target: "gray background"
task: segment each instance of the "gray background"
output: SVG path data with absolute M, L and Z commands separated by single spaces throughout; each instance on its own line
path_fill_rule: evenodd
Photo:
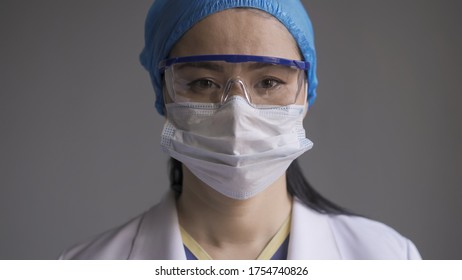
M 53 259 L 64 249 L 81 240 L 124 222 L 157 202 L 168 186 L 166 156 L 161 153 L 158 142 L 163 120 L 153 109 L 154 98 L 149 78 L 137 61 L 142 46 L 144 17 L 151 1 L 57 1 L 25 1 L 1 0 L 0 5 L 0 259 Z M 461 1 L 388 0 L 384 1 L 356 0 L 316 1 L 304 1 L 315 26 L 319 66 L 319 97 L 306 120 L 307 135 L 316 145 L 300 159 L 305 173 L 318 190 L 332 200 L 352 210 L 388 224 L 415 242 L 425 259 L 462 259 L 461 190 L 462 174 L 461 91 Z

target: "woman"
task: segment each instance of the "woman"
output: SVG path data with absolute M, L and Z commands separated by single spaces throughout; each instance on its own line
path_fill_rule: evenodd
M 301 3 L 297 0 L 284 1 L 272 0 L 261 1 L 215 0 L 157 0 L 150 9 L 146 22 L 146 44 L 141 56 L 141 62 L 150 73 L 157 96 L 156 105 L 159 113 L 167 117 L 160 144 L 172 158 L 171 171 L 172 193 L 167 194 L 161 202 L 145 213 L 122 226 L 64 253 L 61 258 L 86 259 L 419 259 L 419 253 L 411 242 L 383 224 L 352 215 L 317 194 L 305 181 L 295 159 L 313 146 L 305 136 L 302 122 L 316 95 L 316 61 L 311 23 Z

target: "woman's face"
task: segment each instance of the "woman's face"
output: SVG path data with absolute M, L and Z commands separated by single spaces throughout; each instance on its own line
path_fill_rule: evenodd
M 260 10 L 236 8 L 227 10 L 211 15 L 194 25 L 176 44 L 170 53 L 170 57 L 178 57 L 200 55 L 227 54 L 239 54 L 276 57 L 297 60 L 301 60 L 302 58 L 296 43 L 292 36 L 282 23 L 272 16 Z M 299 94 L 295 103 L 305 104 L 306 94 Z M 244 73 L 240 72 L 241 75 L 250 76 L 251 73 Z M 233 72 L 233 68 L 228 72 Z
M 302 59 L 295 41 L 287 29 L 274 17 L 264 12 L 253 9 L 245 9 L 240 8 L 226 10 L 209 16 L 192 27 L 176 44 L 170 53 L 170 57 L 210 54 L 241 54 L 267 56 L 271 56 L 298 60 Z

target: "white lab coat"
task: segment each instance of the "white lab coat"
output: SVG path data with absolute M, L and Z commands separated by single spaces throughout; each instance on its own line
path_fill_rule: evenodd
M 302 260 L 309 259 L 421 259 L 420 255 L 413 243 L 389 227 L 381 223 L 364 218 L 354 216 L 321 214 L 308 208 L 298 200 L 294 198 L 288 253 L 288 259 Z M 59 259 L 160 259 L 165 260 L 172 259 L 186 259 L 185 252 L 179 229 L 174 195 L 170 192 L 159 203 L 143 214 L 115 229 L 106 232 L 89 241 L 78 245 L 62 253 Z

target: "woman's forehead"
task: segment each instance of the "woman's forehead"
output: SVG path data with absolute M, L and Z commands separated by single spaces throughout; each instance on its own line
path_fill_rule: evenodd
M 293 59 L 302 59 L 296 43 L 293 37 L 283 24 L 271 15 L 259 10 L 238 8 L 239 9 L 230 9 L 213 14 L 200 21 L 184 34 L 171 50 L 170 57 L 210 54 L 241 54 L 271 56 Z

